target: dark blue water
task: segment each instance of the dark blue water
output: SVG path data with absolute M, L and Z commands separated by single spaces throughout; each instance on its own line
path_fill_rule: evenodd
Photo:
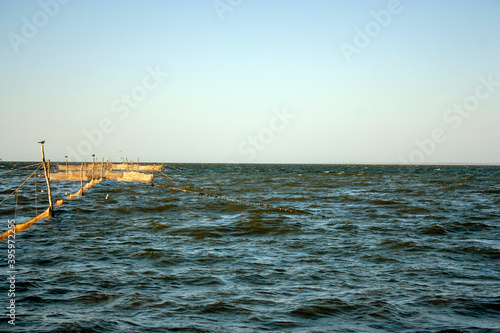
M 8 325 L 7 243 L 2 241 L 0 252 L 4 263 L 0 300 L 2 305 L 0 330 L 18 332 L 261 332 L 435 332 L 452 329 L 470 332 L 500 332 L 500 166 L 376 166 L 354 165 L 228 165 L 178 164 L 166 167 L 162 171 L 178 183 L 173 182 L 161 175 L 155 176 L 155 186 L 106 180 L 89 191 L 57 208 L 55 217 L 40 222 L 16 237 L 16 326 Z M 14 214 L 21 223 L 35 216 L 34 181 L 30 178 L 17 197 L 13 196 L 0 205 L 0 221 L 3 231 Z M 293 213 L 167 189 L 158 185 L 184 188 L 204 193 L 305 211 Z M 0 175 L 0 201 L 4 199 L 34 168 Z M 60 197 L 79 189 L 79 183 L 53 182 L 54 196 Z M 37 204 L 39 212 L 47 207 L 42 178 L 37 178 Z M 2 163 L 0 173 L 23 164 Z

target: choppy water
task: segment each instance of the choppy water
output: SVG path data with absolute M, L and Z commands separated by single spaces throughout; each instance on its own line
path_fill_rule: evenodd
M 165 168 L 164 172 L 179 183 L 175 184 L 163 177 L 155 177 L 155 184 L 180 187 L 260 203 L 304 210 L 312 214 L 296 214 L 224 201 L 137 183 L 122 183 L 105 180 L 79 198 L 68 200 L 57 209 L 55 218 L 44 220 L 16 237 L 16 326 L 7 324 L 7 244 L 1 243 L 3 282 L 0 291 L 2 331 L 30 332 L 167 332 L 436 332 L 447 329 L 475 332 L 500 332 L 500 167 L 470 166 L 268 165 L 173 165 L 177 170 Z M 0 221 L 3 230 L 15 213 L 20 223 L 34 216 L 33 182 L 29 180 L 18 197 L 18 211 L 14 212 L 15 196 L 0 204 Z M 7 195 L 29 170 L 0 175 L 0 202 Z M 79 183 L 53 182 L 55 197 L 78 190 Z M 48 204 L 44 193 L 38 193 L 37 204 L 41 211 Z M 21 164 L 2 163 L 0 172 Z M 42 188 L 42 178 L 37 178 L 38 191 Z

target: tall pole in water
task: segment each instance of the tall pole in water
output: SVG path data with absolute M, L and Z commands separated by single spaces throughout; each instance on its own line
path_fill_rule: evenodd
M 81 168 L 81 189 L 80 187 L 81 196 L 83 196 L 83 163 L 82 161 Z
M 45 160 L 44 149 L 44 143 L 45 141 L 38 142 L 42 145 L 41 146 L 42 162 L 44 170 L 44 175 L 46 180 L 47 186 L 48 195 L 49 203 L 49 216 L 52 217 L 53 215 L 53 205 L 52 201 L 51 192 L 50 182 L 48 174 L 47 167 Z
M 152 176 L 151 179 L 151 186 L 154 186 L 153 180 L 154 176 L 155 162 L 153 165 L 151 176 Z
M 92 154 L 92 176 L 91 181 L 93 181 L 94 177 L 94 160 L 95 154 Z
M 66 177 L 68 173 L 68 157 L 66 154 L 65 158 L 66 166 Z

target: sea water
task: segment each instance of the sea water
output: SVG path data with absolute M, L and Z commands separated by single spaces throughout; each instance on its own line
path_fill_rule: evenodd
M 0 331 L 25 332 L 434 332 L 445 330 L 476 332 L 500 332 L 500 166 L 306 165 L 172 164 L 163 166 L 163 174 L 155 173 L 154 185 L 105 180 L 84 194 L 57 207 L 53 218 L 43 220 L 15 237 L 15 297 L 9 297 L 8 241 L 0 243 L 3 279 L 0 288 L 1 315 Z M 36 177 L 28 180 L 17 194 L 0 203 L 0 225 L 4 231 L 12 218 L 22 224 L 48 206 L 44 178 Z M 37 166 L 5 174 L 4 172 L 30 163 L 1 163 L 0 168 L 0 201 L 7 197 Z M 79 190 L 80 182 L 52 182 L 53 198 L 57 199 Z M 9 323 L 9 304 L 15 299 L 15 326 Z M 267 206 L 299 210 L 292 213 Z M 175 189 L 187 189 L 194 192 L 186 193 Z M 224 200 L 219 197 L 253 203 Z

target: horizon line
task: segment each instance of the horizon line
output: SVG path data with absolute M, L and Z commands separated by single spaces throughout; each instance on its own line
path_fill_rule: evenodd
M 479 162 L 475 163 L 455 162 L 420 163 L 407 163 L 385 162 L 335 162 L 331 163 L 313 162 L 169 162 L 147 161 L 139 162 L 139 165 L 148 164 L 155 164 L 159 165 L 168 164 L 219 164 L 242 165 L 367 165 L 408 166 L 500 166 L 500 163 L 485 163 Z M 37 163 L 42 161 L 28 160 L 0 160 L 0 163 Z M 88 164 L 93 162 L 82 161 L 77 162 L 68 162 L 68 164 L 79 164 L 84 163 Z M 64 163 L 66 162 L 57 160 L 56 164 Z M 127 162 L 114 162 L 110 162 L 117 164 L 122 164 Z M 138 163 L 131 160 L 129 164 L 136 164 Z M 101 164 L 101 161 L 95 161 L 94 164 Z

